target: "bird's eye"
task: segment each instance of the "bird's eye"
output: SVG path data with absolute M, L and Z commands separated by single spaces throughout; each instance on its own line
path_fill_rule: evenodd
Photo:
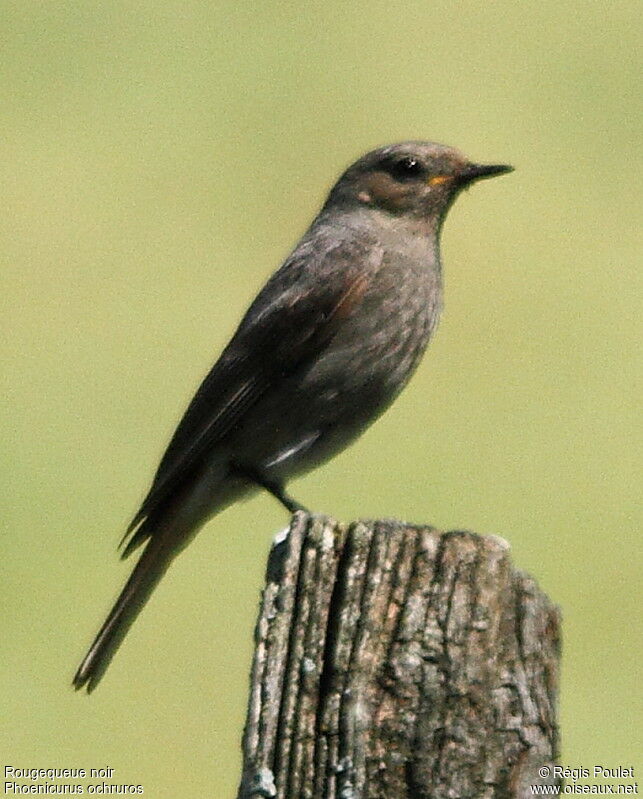
M 425 169 L 423 165 L 418 159 L 411 156 L 407 156 L 393 162 L 391 166 L 391 172 L 396 179 L 401 180 L 409 180 L 417 177 L 423 175 Z

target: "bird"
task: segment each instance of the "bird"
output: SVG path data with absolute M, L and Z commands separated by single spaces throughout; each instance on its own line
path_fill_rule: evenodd
M 292 513 L 306 509 L 285 491 L 289 480 L 318 466 L 352 443 L 395 399 L 414 372 L 439 319 L 443 298 L 440 235 L 446 214 L 460 192 L 479 180 L 511 172 L 512 166 L 474 163 L 453 147 L 424 141 L 408 141 L 380 147 L 363 155 L 342 173 L 307 231 L 279 269 L 269 278 L 242 318 L 238 328 L 194 396 L 169 443 L 145 497 L 121 542 L 123 559 L 144 546 L 131 575 L 73 678 L 73 687 L 91 692 L 97 686 L 119 645 L 172 561 L 212 516 L 254 491 L 266 489 Z

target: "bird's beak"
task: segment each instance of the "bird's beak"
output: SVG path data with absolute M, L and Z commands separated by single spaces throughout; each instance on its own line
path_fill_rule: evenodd
M 467 184 L 477 180 L 491 177 L 507 173 L 513 171 L 514 167 L 507 165 L 491 165 L 469 164 L 461 171 L 457 177 L 458 181 L 462 183 Z

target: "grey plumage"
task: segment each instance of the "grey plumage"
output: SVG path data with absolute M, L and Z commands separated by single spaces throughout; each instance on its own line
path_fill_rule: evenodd
M 145 549 L 126 586 L 76 674 L 73 685 L 93 690 L 121 641 L 168 565 L 208 518 L 260 484 L 279 494 L 288 479 L 321 463 L 351 442 L 389 405 L 411 377 L 437 323 L 442 299 L 439 235 L 444 216 L 460 189 L 476 179 L 508 171 L 509 167 L 475 166 L 454 149 L 429 143 L 409 142 L 375 150 L 352 165 L 339 179 L 322 210 L 284 265 L 270 278 L 244 316 L 234 336 L 194 397 L 165 453 L 147 496 L 125 535 L 124 557 L 145 543 Z

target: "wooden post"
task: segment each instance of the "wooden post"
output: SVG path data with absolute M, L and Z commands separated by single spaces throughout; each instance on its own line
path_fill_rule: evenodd
M 456 531 L 448 533 L 389 520 L 343 524 L 328 518 L 296 513 L 287 532 L 277 538 L 270 554 L 256 636 L 247 720 L 243 740 L 243 772 L 238 798 L 278 797 L 282 799 L 484 799 L 532 796 L 531 785 L 557 784 L 550 774 L 559 749 L 556 710 L 560 645 L 558 612 L 529 576 L 512 568 L 507 543 L 496 537 Z

